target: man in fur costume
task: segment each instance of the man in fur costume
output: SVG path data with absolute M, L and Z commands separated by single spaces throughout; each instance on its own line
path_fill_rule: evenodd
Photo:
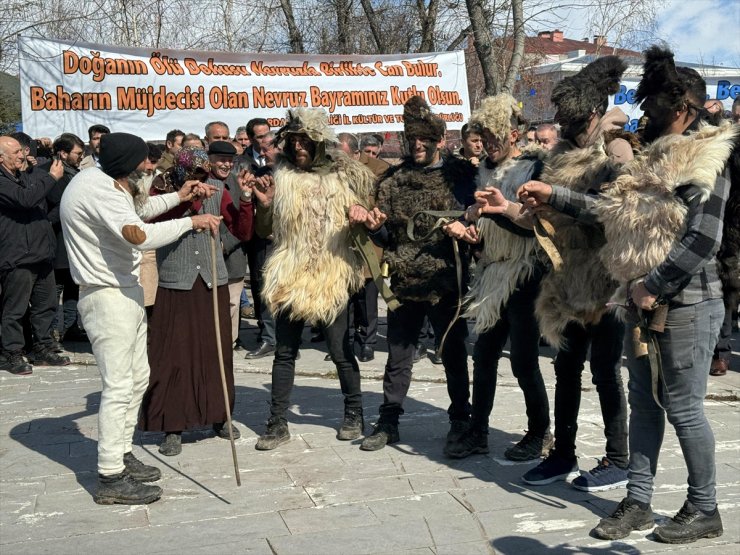
M 624 326 L 614 313 L 606 311 L 606 303 L 617 285 L 608 276 L 597 254 L 603 242 L 603 232 L 599 227 L 576 221 L 569 214 L 540 211 L 540 220 L 553 225 L 552 243 L 557 246 L 557 257 L 543 282 L 537 305 L 537 315 L 547 338 L 560 347 L 554 364 L 556 378 L 555 401 L 555 448 L 544 461 L 523 476 L 524 483 L 542 485 L 574 477 L 573 486 L 585 491 L 600 491 L 624 486 L 627 482 L 628 451 L 626 402 L 621 376 L 621 360 Z M 625 120 L 621 111 L 606 112 L 609 95 L 618 90 L 620 78 L 627 65 L 616 56 L 606 56 L 591 63 L 578 73 L 559 82 L 553 90 L 552 101 L 557 108 L 556 118 L 563 128 L 563 138 L 547 161 L 543 175 L 548 183 L 564 184 L 563 193 L 589 190 L 595 193 L 604 178 L 615 171 L 618 161 L 632 157 L 631 146 L 625 139 L 612 137 L 610 129 L 616 120 L 620 126 Z M 606 437 L 606 454 L 595 468 L 579 476 L 576 452 L 577 419 L 581 400 L 581 377 L 590 346 L 592 380 L 599 396 Z
M 421 97 L 413 96 L 404 105 L 404 128 L 409 154 L 400 165 L 390 168 L 378 185 L 375 205 L 388 219 L 375 236 L 385 249 L 385 258 L 391 270 L 391 287 L 402 306 L 388 314 L 388 343 L 389 353 L 384 376 L 384 400 L 380 408 L 380 417 L 373 434 L 363 441 L 361 448 L 365 450 L 378 450 L 391 443 L 399 441 L 398 424 L 410 383 L 413 357 L 425 315 L 429 317 L 435 330 L 445 330 L 451 325 L 442 349 L 442 357 L 447 379 L 447 387 L 451 402 L 448 412 L 451 422 L 451 440 L 467 428 L 470 411 L 466 344 L 467 327 L 464 319 L 456 319 L 462 289 L 464 293 L 467 270 L 464 251 L 460 257 L 462 283 L 458 284 L 454 240 L 445 233 L 462 238 L 469 232 L 460 221 L 445 225 L 443 229 L 432 230 L 437 217 L 417 218 L 424 223 L 415 227 L 415 235 L 422 238 L 414 242 L 407 234 L 407 224 L 417 212 L 461 210 L 473 201 L 475 167 L 467 161 L 452 157 L 442 158 L 441 153 L 444 143 L 445 126 L 443 121 L 431 112 L 426 102 Z
M 645 329 L 656 306 L 667 305 L 664 332 L 643 331 L 648 349 L 629 332 L 624 345 L 630 377 L 630 455 L 628 493 L 611 516 L 601 520 L 592 533 L 599 538 L 614 540 L 655 526 L 650 505 L 666 416 L 676 431 L 688 471 L 688 498 L 675 517 L 654 530 L 655 539 L 669 543 L 686 543 L 723 534 L 722 523 L 716 504 L 714 436 L 703 410 L 710 361 L 724 312 L 715 256 L 721 242 L 723 213 L 730 182 L 721 175 L 738 133 L 738 128 L 705 126 L 701 122 L 707 85 L 695 70 L 675 67 L 672 52 L 655 46 L 645 52 L 644 74 L 636 95 L 649 119 L 643 135 L 648 144 L 634 161 L 624 167 L 620 176 L 597 196 L 571 194 L 564 204 L 559 189 L 532 182 L 522 187 L 521 196 L 530 207 L 549 202 L 582 219 L 598 218 L 604 227 L 607 243 L 598 253 L 609 273 L 622 284 Z
M 535 459 L 548 452 L 553 443 L 550 431 L 549 404 L 538 361 L 540 336 L 534 310 L 534 306 L 543 269 L 536 256 L 536 241 L 533 231 L 514 225 L 502 215 L 480 218 L 477 223 L 477 233 L 483 243 L 475 277 L 467 297 L 467 316 L 475 318 L 475 330 L 478 334 L 473 353 L 473 398 L 470 428 L 446 449 L 446 454 L 453 458 L 463 458 L 475 453 L 488 453 L 488 425 L 495 395 L 498 363 L 507 340 L 511 339 L 511 362 L 513 372 L 524 395 L 528 420 L 528 432 L 520 442 L 505 451 L 506 458 L 517 461 Z M 470 124 L 481 128 L 487 155 L 478 169 L 478 188 L 495 187 L 509 200 L 515 201 L 518 187 L 531 179 L 536 179 L 542 170 L 544 150 L 530 146 L 525 154 L 520 151 L 517 144 L 526 125 L 516 100 L 508 93 L 484 99 L 471 118 Z
M 373 176 L 362 164 L 342 154 L 328 156 L 327 147 L 336 140 L 324 110 L 300 109 L 288 112 L 286 125 L 277 132 L 275 143 L 283 146 L 284 156 L 278 163 L 274 176 L 275 188 L 272 210 L 273 251 L 265 264 L 263 297 L 276 322 L 276 349 L 272 371 L 271 412 L 266 431 L 258 440 L 256 449 L 271 450 L 290 439 L 286 416 L 295 373 L 295 363 L 305 322 L 323 326 L 329 352 L 336 367 L 344 399 L 344 419 L 336 437 L 341 440 L 353 440 L 361 435 L 364 427 L 360 383 L 360 371 L 349 340 L 347 310 L 350 294 L 360 289 L 364 282 L 361 259 L 351 247 L 349 212 L 354 206 L 366 203 L 371 191 Z

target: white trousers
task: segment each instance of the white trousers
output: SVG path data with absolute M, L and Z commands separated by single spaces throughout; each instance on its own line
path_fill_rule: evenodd
M 241 294 L 244 287 L 244 279 L 242 278 L 237 281 L 229 281 L 228 283 L 230 316 L 232 325 L 232 347 L 233 344 L 239 336 L 239 323 Z
M 132 450 L 132 441 L 143 396 L 148 386 L 150 372 L 147 354 L 147 324 L 142 286 L 125 288 L 103 287 L 81 287 L 78 306 L 82 321 L 91 343 L 92 348 L 102 379 L 102 390 L 98 421 L 98 473 L 104 475 L 118 474 L 124 470 L 123 454 Z

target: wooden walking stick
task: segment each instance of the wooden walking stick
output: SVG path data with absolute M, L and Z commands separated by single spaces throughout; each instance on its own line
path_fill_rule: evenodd
M 227 421 L 228 433 L 231 446 L 235 475 L 237 486 L 241 486 L 241 482 L 233 432 L 228 391 L 226 380 L 222 348 L 222 342 L 220 330 L 220 321 L 219 317 L 217 285 L 218 279 L 216 259 L 216 252 L 217 244 L 215 235 L 212 232 L 210 237 L 211 247 L 211 260 L 213 309 L 218 357 L 221 380 L 223 391 Z

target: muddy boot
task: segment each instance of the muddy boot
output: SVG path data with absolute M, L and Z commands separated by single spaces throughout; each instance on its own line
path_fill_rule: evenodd
M 143 484 L 124 471 L 118 474 L 106 476 L 107 475 L 99 475 L 98 484 L 98 489 L 94 497 L 95 503 L 107 505 L 114 504 L 123 504 L 132 505 L 147 504 L 158 500 L 162 494 L 162 490 L 160 487 Z
M 159 453 L 168 456 L 174 456 L 178 455 L 182 452 L 181 441 L 181 432 L 168 432 L 165 437 L 164 441 L 160 444 Z
M 135 457 L 132 452 L 129 452 L 124 454 L 123 460 L 127 473 L 135 479 L 141 482 L 150 482 L 159 480 L 161 477 L 161 471 L 154 466 L 146 465 Z

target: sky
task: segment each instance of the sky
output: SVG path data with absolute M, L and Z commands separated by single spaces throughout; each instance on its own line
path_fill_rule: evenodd
M 666 41 L 676 54 L 677 61 L 683 62 L 722 65 L 730 67 L 740 67 L 740 0 L 657 0 L 657 34 L 659 38 Z M 546 23 L 554 24 L 560 17 L 559 28 L 564 31 L 566 37 L 577 39 L 590 35 L 585 29 L 586 21 L 585 11 L 571 8 L 555 8 L 548 17 L 542 30 L 550 28 Z M 553 5 L 564 5 L 563 0 L 553 0 Z

